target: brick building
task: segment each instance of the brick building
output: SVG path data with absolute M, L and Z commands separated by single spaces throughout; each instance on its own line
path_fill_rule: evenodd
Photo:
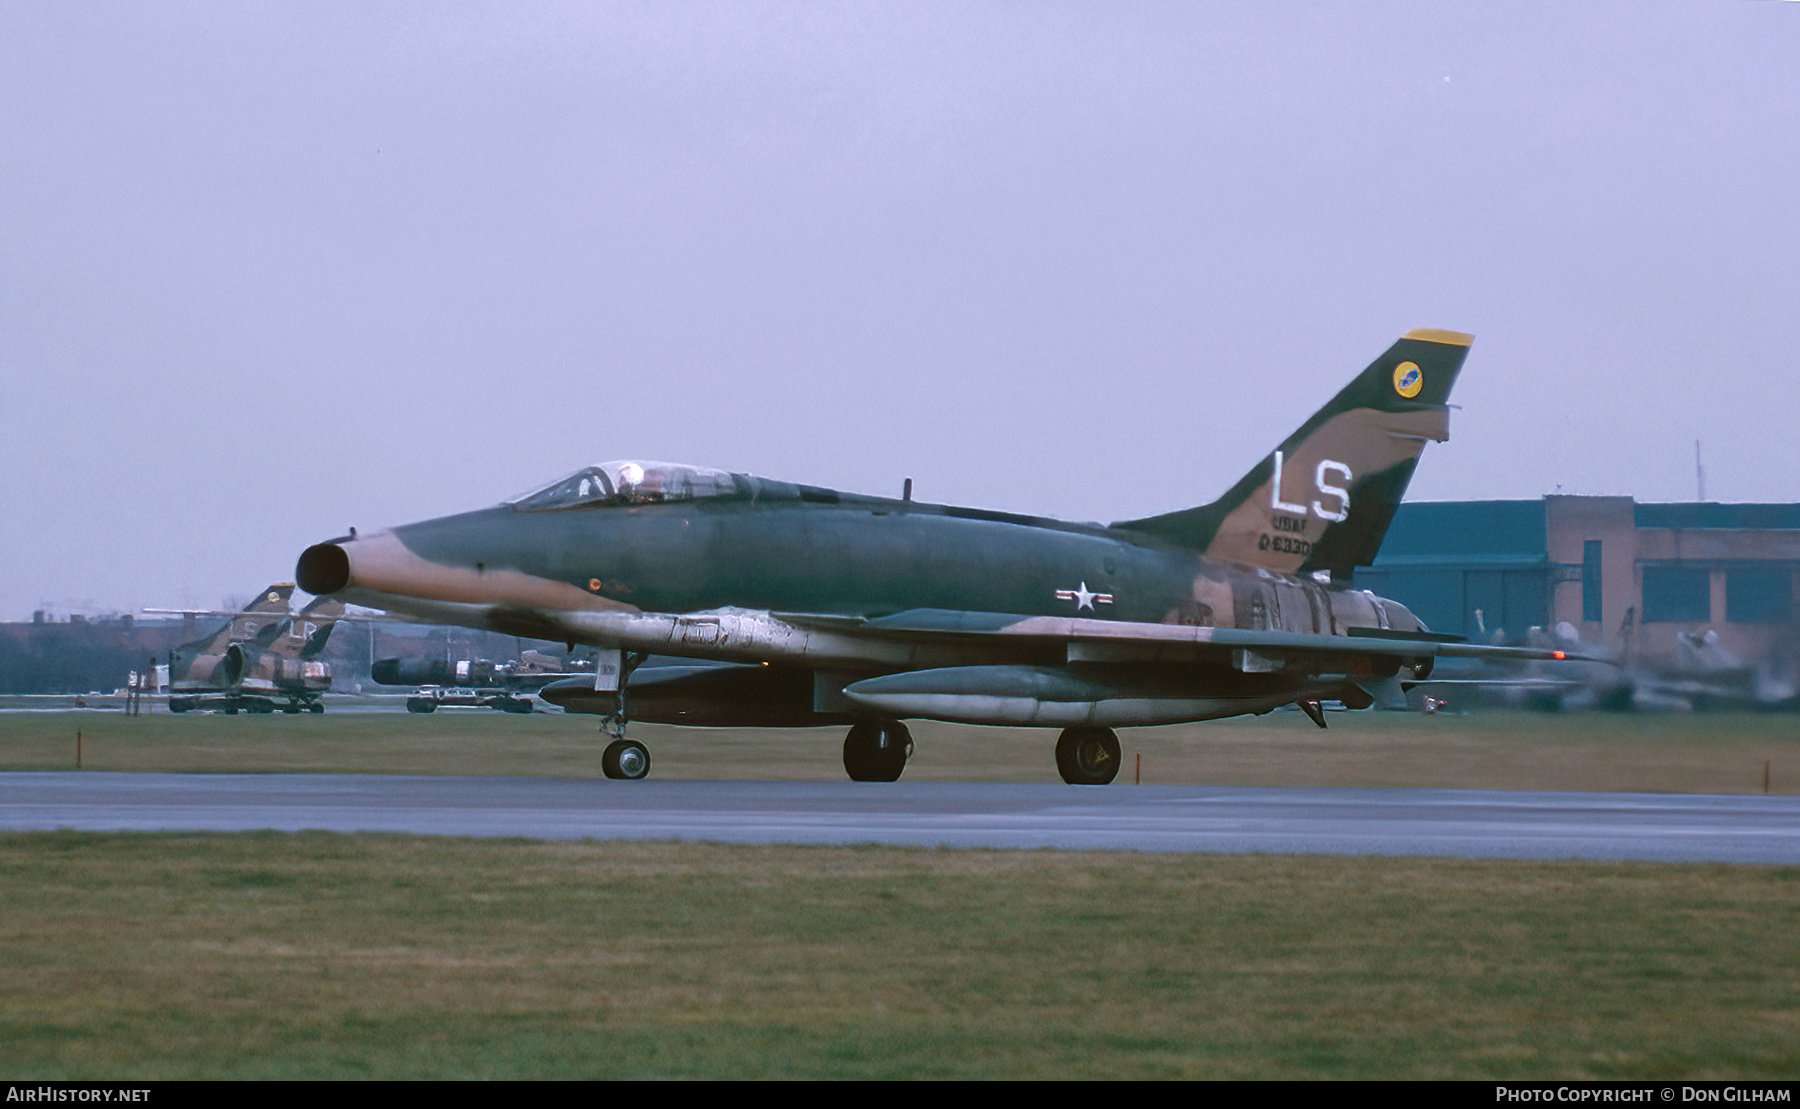
M 1356 584 L 1405 603 L 1434 629 L 1484 638 L 1502 628 L 1507 639 L 1520 640 L 1528 627 L 1567 621 L 1590 643 L 1606 643 L 1617 634 L 1629 609 L 1635 613 L 1633 656 L 1650 665 L 1674 663 L 1678 633 L 1718 632 L 1720 646 L 1749 664 L 1770 663 L 1791 670 L 1800 663 L 1800 624 L 1795 603 L 1796 576 L 1800 571 L 1800 504 L 1640 503 L 1627 496 L 1554 496 L 1522 501 L 1417 502 L 1401 505 L 1375 564 L 1356 573 Z

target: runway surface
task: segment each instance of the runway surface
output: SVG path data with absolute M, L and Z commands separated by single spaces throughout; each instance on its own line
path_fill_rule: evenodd
M 686 839 L 762 843 L 871 843 L 971 847 L 1407 855 L 1800 863 L 1800 797 L 1429 790 L 1162 786 L 1079 787 L 1041 784 L 659 781 L 358 775 L 221 775 L 64 772 L 0 774 L 0 829 L 380 831 L 446 835 L 616 839 Z

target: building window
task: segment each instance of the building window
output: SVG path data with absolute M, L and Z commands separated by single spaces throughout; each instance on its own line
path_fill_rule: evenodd
M 1726 620 L 1735 623 L 1785 623 L 1792 616 L 1792 571 L 1784 566 L 1733 569 L 1728 571 L 1726 577 Z
M 1585 540 L 1582 567 L 1582 620 L 1590 622 L 1599 622 L 1603 620 L 1602 585 L 1601 540 Z
M 1645 622 L 1706 622 L 1710 620 L 1710 575 L 1708 569 L 1677 566 L 1649 567 L 1643 568 L 1643 618 Z

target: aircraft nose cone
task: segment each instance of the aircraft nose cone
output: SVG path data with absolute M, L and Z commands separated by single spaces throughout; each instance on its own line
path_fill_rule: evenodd
M 306 549 L 299 558 L 296 569 L 296 581 L 302 590 L 314 595 L 334 593 L 346 587 L 350 579 L 350 563 L 348 555 L 342 545 L 336 542 L 316 544 Z

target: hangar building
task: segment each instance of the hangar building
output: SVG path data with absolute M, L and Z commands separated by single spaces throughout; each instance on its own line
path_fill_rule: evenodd
M 1486 640 L 1502 628 L 1507 641 L 1522 641 L 1527 628 L 1567 621 L 1590 644 L 1608 643 L 1617 635 L 1630 608 L 1634 613 L 1633 656 L 1651 665 L 1675 663 L 1678 633 L 1718 632 L 1719 645 L 1750 665 L 1769 663 L 1789 670 L 1800 663 L 1800 612 L 1795 605 L 1796 577 L 1800 572 L 1800 504 L 1638 503 L 1632 497 L 1553 495 L 1534 500 L 1403 503 L 1374 564 L 1357 571 L 1355 584 L 1404 602 L 1433 629 Z

